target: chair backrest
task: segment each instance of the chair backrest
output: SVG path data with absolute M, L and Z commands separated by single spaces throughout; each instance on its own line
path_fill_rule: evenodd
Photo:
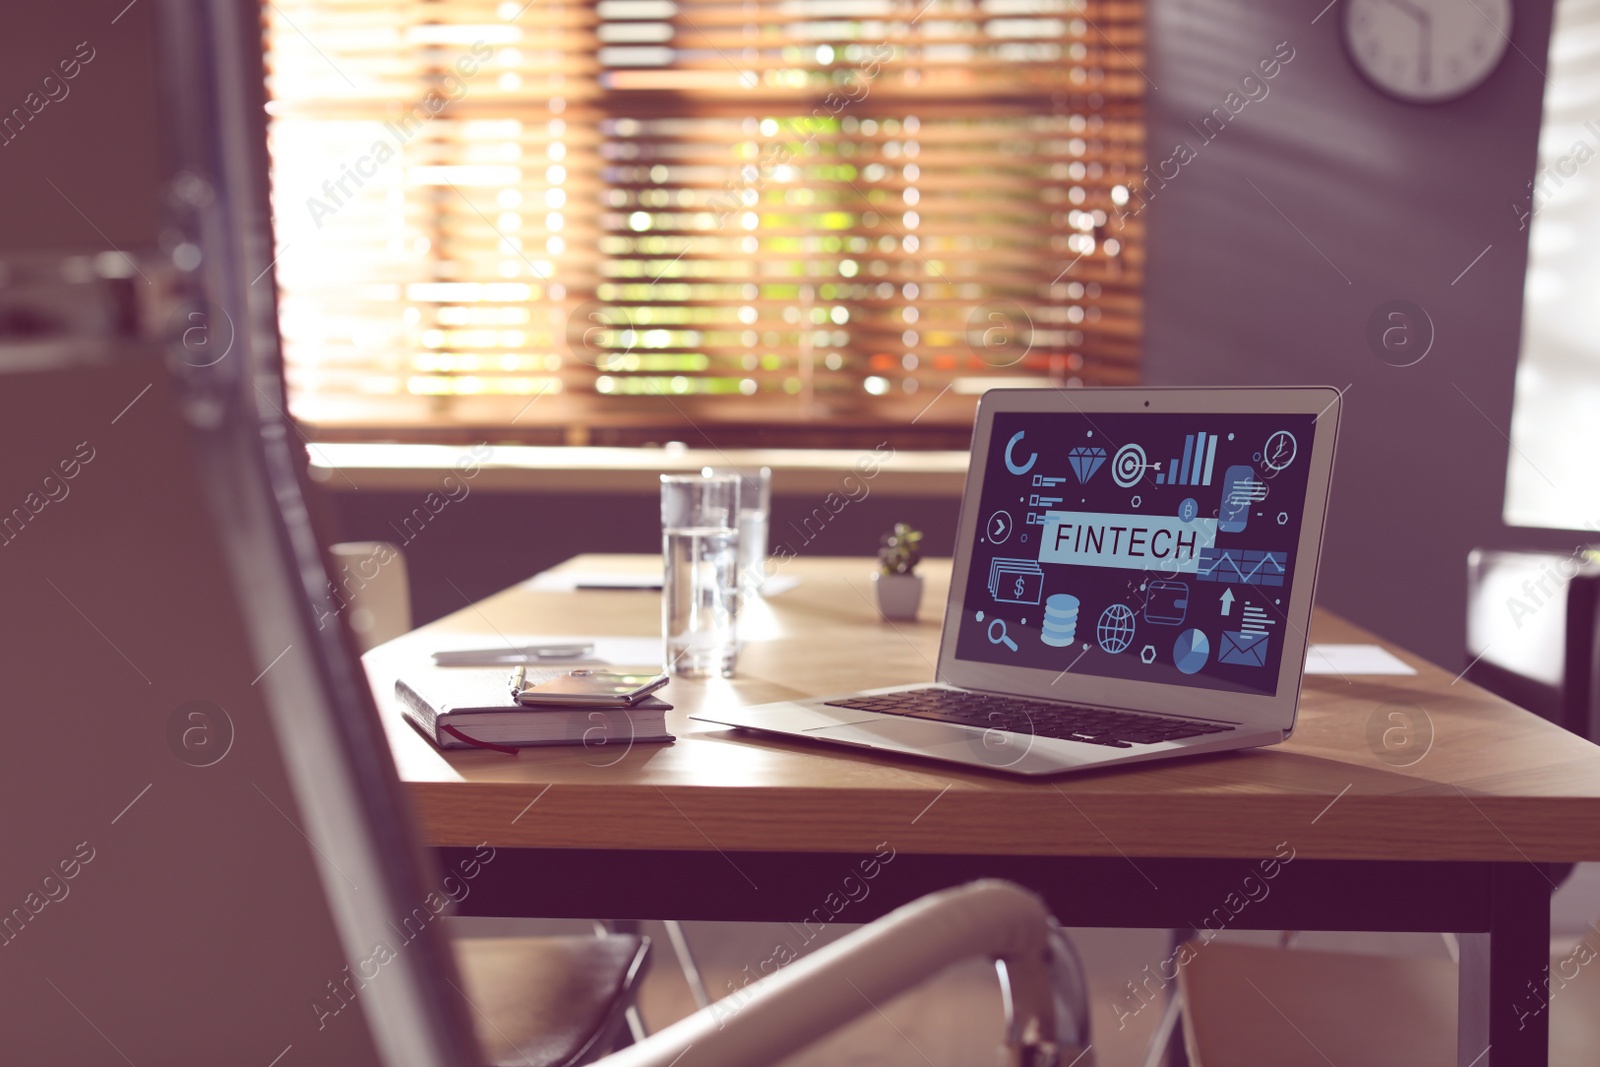
M 477 1058 L 437 916 L 449 901 L 449 881 L 430 871 L 411 834 L 381 723 L 345 632 L 315 622 L 334 608 L 303 498 L 304 447 L 284 417 L 267 218 L 260 8 L 255 0 L 155 0 L 128 8 L 78 62 L 75 92 L 90 84 L 100 55 L 139 75 L 104 87 L 106 94 L 148 94 L 150 126 L 132 135 L 169 146 L 149 220 L 101 221 L 120 237 L 120 253 L 51 255 L 34 244 L 0 251 L 0 599 L 7 625 L 0 652 L 7 716 L 0 771 L 7 818 L 0 852 L 0 1063 L 462 1065 Z M 5 151 L 9 176 L 80 177 L 72 191 L 121 180 L 119 145 L 86 137 L 96 100 L 89 92 L 51 104 Z M 107 15 L 100 5 L 68 3 L 18 8 L 3 39 L 5 76 L 81 38 L 78 27 Z M 0 236 L 29 231 L 21 217 L 58 194 L 47 185 L 0 201 Z
M 1467 679 L 1587 738 L 1600 741 L 1600 709 L 1596 703 L 1597 654 L 1600 648 L 1600 567 L 1579 550 L 1570 554 L 1477 549 L 1468 556 Z

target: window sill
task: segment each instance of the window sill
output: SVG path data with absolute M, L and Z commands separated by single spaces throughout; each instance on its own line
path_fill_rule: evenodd
M 846 449 L 725 449 L 527 446 L 523 445 L 458 446 L 425 444 L 328 442 L 308 444 L 311 478 L 330 491 L 438 491 L 445 477 L 476 462 L 480 470 L 471 477 L 472 488 L 497 492 L 623 493 L 656 492 L 660 473 L 692 472 L 704 467 L 771 467 L 775 494 L 845 492 L 844 477 L 878 466 L 870 480 L 873 492 L 894 496 L 960 497 L 970 456 L 964 451 L 874 451 Z

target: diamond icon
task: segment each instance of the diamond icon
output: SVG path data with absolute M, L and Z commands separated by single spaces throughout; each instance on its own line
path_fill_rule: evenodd
M 1093 446 L 1076 446 L 1069 451 L 1068 458 L 1073 471 L 1081 484 L 1086 483 L 1106 460 L 1107 453 L 1104 448 Z

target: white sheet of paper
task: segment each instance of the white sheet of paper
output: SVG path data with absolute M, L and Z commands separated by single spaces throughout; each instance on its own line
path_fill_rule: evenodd
M 1417 671 L 1377 644 L 1312 644 L 1308 650 L 1305 673 L 1309 675 L 1415 675 Z
M 798 586 L 801 580 L 796 576 L 779 574 L 766 578 L 760 589 L 760 595 L 766 599 L 773 598 Z

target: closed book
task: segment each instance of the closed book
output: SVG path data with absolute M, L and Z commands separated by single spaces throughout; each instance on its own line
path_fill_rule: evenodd
M 524 706 L 513 701 L 506 670 L 455 670 L 430 671 L 395 683 L 396 698 L 405 719 L 440 748 L 548 746 L 552 745 L 623 746 L 635 743 L 671 742 L 676 738 L 666 730 L 665 713 L 673 707 L 652 695 L 627 708 Z

